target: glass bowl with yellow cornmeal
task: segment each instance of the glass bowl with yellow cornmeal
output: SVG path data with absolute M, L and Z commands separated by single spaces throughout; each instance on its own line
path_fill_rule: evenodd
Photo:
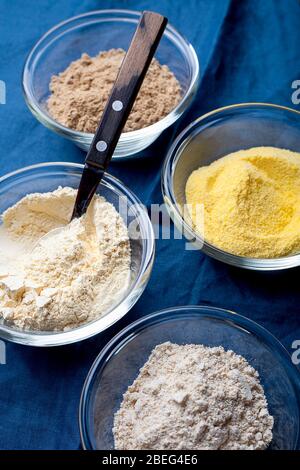
M 64 71 L 73 61 L 77 60 L 85 53 L 94 58 L 101 51 L 107 51 L 113 49 L 127 49 L 140 17 L 140 12 L 128 10 L 109 9 L 89 12 L 69 19 L 53 27 L 38 41 L 29 54 L 23 69 L 23 91 L 27 105 L 36 118 L 49 129 L 70 140 L 84 150 L 88 150 L 92 141 L 93 133 L 75 129 L 62 124 L 49 113 L 47 102 L 50 95 L 49 88 L 51 77 Z M 158 120 L 145 127 L 122 133 L 114 154 L 114 159 L 123 159 L 140 152 L 151 144 L 186 111 L 197 91 L 199 78 L 199 62 L 195 51 L 191 44 L 172 26 L 168 24 L 159 45 L 155 57 L 161 65 L 166 65 L 175 76 L 181 88 L 181 95 L 175 107 Z M 165 107 L 163 103 L 159 103 L 156 109 Z M 88 83 L 91 77 L 87 77 Z
M 125 315 L 137 301 L 148 283 L 154 258 L 155 246 L 152 224 L 144 207 L 133 193 L 114 177 L 106 173 L 97 190 L 97 195 L 85 216 L 86 230 L 80 228 L 76 240 L 69 237 L 71 226 L 68 222 L 84 165 L 58 162 L 33 165 L 3 176 L 0 180 L 0 215 L 0 244 L 1 255 L 0 270 L 0 338 L 31 346 L 57 346 L 77 342 L 95 335 L 106 329 Z M 49 224 L 67 229 L 66 245 L 53 236 L 47 240 L 53 248 L 46 250 L 47 239 L 39 246 L 39 237 L 51 229 Z M 9 264 L 2 260 L 9 255 L 9 263 L 29 258 L 29 263 L 18 264 L 13 275 L 4 272 Z M 8 228 L 6 214 L 13 212 L 14 216 L 10 220 L 13 237 L 6 238 Z M 32 237 L 30 245 L 26 246 L 25 229 L 28 234 L 27 226 L 31 234 L 37 234 L 36 243 Z M 121 263 L 122 253 L 129 254 L 126 266 Z M 94 209 L 97 200 L 99 211 L 96 220 Z M 62 198 L 62 194 L 72 191 L 72 197 Z M 110 223 L 111 214 L 118 221 L 116 225 Z M 86 272 L 86 261 L 90 262 L 91 270 Z M 44 197 L 42 204 L 38 203 L 36 197 Z M 80 226 L 80 219 L 74 219 L 75 226 Z M 88 258 L 81 256 L 84 249 Z M 114 284 L 114 294 L 109 293 Z M 28 275 L 29 264 L 33 269 Z M 21 204 L 26 198 L 27 206 Z M 87 307 L 86 316 L 81 316 Z M 36 256 L 37 250 L 43 256 Z M 100 307 L 104 300 L 105 308 Z M 21 252 L 24 247 L 27 253 Z
M 179 230 L 187 239 L 186 247 L 200 249 L 209 256 L 234 266 L 257 270 L 277 270 L 300 266 L 300 112 L 278 105 L 259 103 L 244 103 L 230 106 L 213 111 L 199 118 L 188 126 L 176 139 L 169 150 L 162 170 L 162 189 L 165 203 L 172 219 Z

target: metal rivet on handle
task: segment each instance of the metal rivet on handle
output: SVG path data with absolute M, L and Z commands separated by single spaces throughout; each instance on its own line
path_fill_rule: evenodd
M 121 111 L 123 109 L 123 105 L 122 101 L 116 100 L 112 103 L 112 107 L 114 111 Z
M 104 141 L 98 141 L 96 145 L 96 149 L 100 152 L 102 152 L 106 150 L 107 148 L 107 143 Z

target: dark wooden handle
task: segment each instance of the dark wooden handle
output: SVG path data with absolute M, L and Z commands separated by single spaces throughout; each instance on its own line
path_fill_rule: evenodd
M 85 161 L 85 164 L 77 195 L 71 219 L 79 217 L 85 213 L 101 179 L 109 164 L 120 136 L 138 93 L 167 23 L 167 19 L 161 15 L 151 12 L 144 12 L 140 20 L 126 55 L 121 66 L 116 80 L 102 116 Z
M 101 119 L 85 161 L 87 165 L 91 165 L 103 171 L 107 168 L 138 93 L 155 52 L 167 23 L 167 19 L 159 14 L 152 12 L 145 11 L 142 15 L 126 55 L 123 61 L 113 88 L 105 108 Z

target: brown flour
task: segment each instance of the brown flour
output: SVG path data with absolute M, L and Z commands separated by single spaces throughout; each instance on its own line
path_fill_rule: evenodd
M 133 449 L 158 450 L 242 450 L 265 449 L 272 440 L 273 419 L 268 412 L 267 401 L 257 373 L 243 357 L 219 347 L 210 348 L 200 345 L 179 345 L 168 342 L 156 346 L 137 378 L 125 393 L 120 409 L 115 416 L 113 429 L 116 449 L 123 450 Z
M 108 51 L 100 52 L 96 57 L 91 57 L 87 54 L 83 54 L 80 59 L 73 62 L 60 74 L 51 78 L 50 87 L 51 95 L 48 100 L 48 110 L 53 118 L 65 126 L 82 132 L 94 133 L 108 98 L 122 61 L 125 55 L 125 51 L 121 49 L 112 49 Z M 179 82 L 166 65 L 160 65 L 157 60 L 153 59 L 131 113 L 125 126 L 125 132 L 136 130 L 150 125 L 160 120 L 172 111 L 181 100 L 181 88 Z

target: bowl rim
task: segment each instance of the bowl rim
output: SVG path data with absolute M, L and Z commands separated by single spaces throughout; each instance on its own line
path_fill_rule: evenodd
M 126 20 L 131 22 L 133 21 L 137 22 L 142 12 L 138 10 L 124 9 L 100 9 L 91 11 L 71 17 L 57 24 L 44 33 L 34 45 L 25 60 L 22 75 L 22 88 L 26 103 L 35 115 L 42 116 L 45 123 L 55 130 L 59 131 L 64 135 L 74 140 L 91 140 L 95 134 L 75 130 L 61 124 L 44 111 L 31 91 L 29 65 L 31 61 L 37 53 L 41 45 L 50 36 L 57 32 L 63 27 L 70 25 L 75 21 L 97 15 L 128 15 L 122 21 Z M 186 109 L 186 104 L 194 90 L 196 90 L 199 82 L 199 73 L 200 67 L 198 57 L 194 48 L 188 40 L 177 30 L 169 22 L 163 35 L 178 41 L 184 49 L 185 55 L 192 71 L 191 75 L 191 80 L 188 88 L 175 108 L 163 118 L 149 126 L 136 130 L 122 133 L 120 139 L 125 143 L 133 140 L 137 138 L 150 136 L 157 132 L 161 132 L 174 122 Z
M 143 264 L 141 265 L 139 274 L 123 298 L 115 305 L 113 309 L 102 317 L 73 329 L 64 331 L 54 332 L 46 332 L 23 330 L 7 326 L 7 325 L 0 323 L 0 338 L 13 342 L 25 345 L 41 347 L 58 346 L 66 345 L 84 340 L 103 332 L 127 314 L 142 294 L 148 282 L 152 270 L 155 253 L 155 239 L 152 224 L 143 204 L 133 192 L 116 177 L 106 172 L 101 181 L 112 191 L 116 194 L 121 193 L 129 198 L 133 205 L 134 204 L 137 215 L 145 233 L 144 258 Z M 26 166 L 6 174 L 0 178 L 0 184 L 10 179 L 30 171 L 61 167 L 61 171 L 65 168 L 76 170 L 81 170 L 85 167 L 83 164 L 68 162 L 45 162 Z M 136 289 L 137 295 L 131 303 L 129 308 L 124 308 L 128 299 Z
M 89 393 L 93 390 L 93 383 L 96 377 L 101 375 L 106 365 L 117 352 L 144 330 L 152 326 L 175 319 L 190 317 L 206 317 L 212 320 L 218 320 L 229 324 L 235 328 L 241 329 L 254 336 L 270 349 L 274 355 L 278 356 L 278 361 L 282 364 L 287 363 L 285 370 L 298 402 L 298 423 L 300 412 L 300 401 L 298 396 L 300 389 L 300 367 L 292 363 L 290 354 L 280 341 L 267 329 L 253 320 L 243 315 L 237 313 L 231 310 L 209 305 L 185 305 L 181 306 L 170 307 L 148 314 L 129 324 L 113 337 L 100 351 L 91 366 L 84 383 L 81 394 L 78 413 L 79 427 L 81 443 L 84 450 L 89 450 L 94 449 L 90 436 L 89 428 L 87 424 L 88 416 L 87 416 L 90 399 Z M 296 438 L 295 450 L 299 439 L 299 426 Z
M 173 174 L 183 149 L 188 146 L 197 130 L 197 135 L 201 133 L 202 129 L 202 123 L 209 124 L 217 115 L 235 110 L 248 109 L 267 109 L 275 111 L 284 111 L 295 115 L 300 118 L 300 111 L 282 105 L 264 102 L 243 102 L 217 108 L 200 116 L 190 123 L 175 139 L 168 150 L 162 167 L 161 176 L 161 186 L 162 194 L 171 218 L 174 222 L 173 213 L 191 239 L 195 239 L 202 246 L 201 251 L 210 256 L 218 260 L 234 266 L 247 269 L 268 271 L 288 269 L 296 267 L 300 265 L 300 253 L 278 258 L 254 258 L 237 255 L 223 250 L 206 241 L 199 233 L 197 233 L 182 215 L 175 197 L 173 186 Z

